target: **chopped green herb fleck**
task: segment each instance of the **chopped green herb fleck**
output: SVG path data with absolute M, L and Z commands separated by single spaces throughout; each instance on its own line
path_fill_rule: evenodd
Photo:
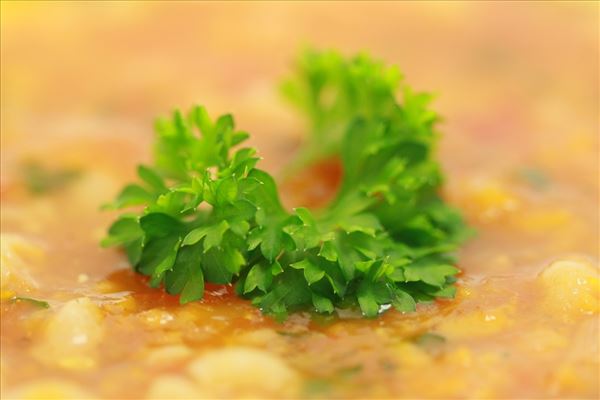
M 22 296 L 15 296 L 9 299 L 13 303 L 26 302 L 37 307 L 46 309 L 50 307 L 49 303 L 45 301 L 33 298 Z
M 363 366 L 361 365 L 355 365 L 351 366 L 342 368 L 337 371 L 336 370 L 336 375 L 341 379 L 350 379 L 361 372 L 363 370 Z
M 531 167 L 526 168 L 522 168 L 517 171 L 517 175 L 520 179 L 528 184 L 533 188 L 539 190 L 543 190 L 547 188 L 550 184 L 550 180 L 546 173 L 539 169 Z
M 324 379 L 314 378 L 316 379 L 310 379 L 306 381 L 303 386 L 302 391 L 305 396 L 309 398 L 322 397 L 328 394 L 332 389 L 332 384 L 328 380 Z
M 438 334 L 434 333 L 427 332 L 420 335 L 414 338 L 414 343 L 421 347 L 426 351 L 433 354 L 439 354 L 442 350 L 446 342 L 446 338 Z
M 49 170 L 36 162 L 27 162 L 22 168 L 23 179 L 28 190 L 32 193 L 37 195 L 44 194 L 64 188 L 66 186 L 79 177 L 80 177 L 81 173 L 79 170 L 71 169 Z

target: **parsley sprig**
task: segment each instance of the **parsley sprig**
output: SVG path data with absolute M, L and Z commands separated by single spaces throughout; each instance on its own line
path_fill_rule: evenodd
M 437 193 L 443 178 L 432 153 L 437 136 L 433 128 L 438 116 L 427 108 L 430 96 L 414 93 L 404 86 L 402 104 L 395 97 L 400 81 L 399 72 L 363 55 L 347 59 L 333 52 L 309 52 L 301 59 L 297 75 L 284 84 L 285 94 L 308 115 L 312 128 L 312 136 L 301 159 L 304 163 L 326 157 L 340 157 L 344 173 L 338 194 L 328 207 L 316 211 L 301 207 L 288 211 L 282 206 L 275 181 L 268 173 L 255 167 L 259 160 L 254 149 L 241 146 L 249 134 L 235 129 L 233 117 L 225 114 L 213 121 L 204 107 L 194 107 L 186 116 L 176 110 L 172 118 L 158 121 L 153 165 L 138 167 L 139 182 L 125 187 L 112 204 L 113 208 L 143 206 L 143 212 L 122 214 L 112 226 L 102 244 L 124 246 L 134 270 L 150 277 L 151 286 L 163 285 L 169 293 L 180 294 L 181 304 L 203 297 L 204 281 L 219 284 L 234 283 L 238 294 L 249 299 L 266 313 L 284 317 L 290 311 L 309 308 L 324 313 L 333 313 L 336 307 L 359 306 L 365 316 L 372 317 L 391 306 L 403 312 L 415 311 L 416 302 L 427 302 L 439 297 L 453 297 L 455 276 L 459 271 L 451 254 L 469 233 L 458 213 L 442 201 Z

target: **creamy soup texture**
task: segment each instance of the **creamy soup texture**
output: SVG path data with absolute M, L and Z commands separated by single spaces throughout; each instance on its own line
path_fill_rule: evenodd
M 598 398 L 600 394 L 599 282 L 598 59 L 598 5 L 558 3 L 354 3 L 343 6 L 333 3 L 124 3 L 71 3 L 2 4 L 1 270 L 1 336 L 0 371 L 2 399 L 163 398 Z M 361 48 L 402 68 L 410 85 L 438 92 L 434 106 L 445 118 L 438 128 L 443 134 L 438 152 L 446 173 L 444 197 L 464 214 L 477 233 L 458 253 L 460 273 L 456 299 L 419 305 L 416 313 L 404 314 L 391 310 L 374 320 L 344 309 L 332 317 L 298 312 L 280 324 L 234 294 L 231 287 L 208 284 L 204 300 L 180 306 L 177 298 L 147 286 L 147 280 L 131 271 L 123 252 L 98 246 L 115 214 L 99 210 L 135 173 L 135 164 L 149 160 L 153 117 L 200 102 L 215 113 L 234 112 L 239 127 L 249 131 L 264 160 L 262 166 L 277 175 L 296 150 L 302 137 L 303 122 L 282 105 L 275 86 L 303 42 L 353 53 Z M 331 196 L 339 175 L 335 163 L 322 163 L 281 184 L 286 206 L 318 205 Z

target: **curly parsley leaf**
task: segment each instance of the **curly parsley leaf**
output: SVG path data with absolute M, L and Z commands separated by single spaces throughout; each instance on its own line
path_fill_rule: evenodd
M 433 129 L 438 116 L 428 109 L 429 95 L 414 93 L 404 86 L 402 102 L 396 99 L 401 77 L 398 71 L 364 55 L 347 59 L 336 53 L 308 51 L 300 61 L 297 75 L 284 83 L 284 91 L 293 102 L 308 115 L 312 133 L 300 158 L 305 162 L 334 156 L 341 160 L 344 172 L 336 198 L 323 210 L 310 210 L 301 206 L 289 212 L 282 206 L 275 181 L 268 173 L 256 168 L 258 158 L 254 149 L 239 146 L 248 138 L 248 134 L 237 130 L 230 114 L 212 120 L 204 107 L 195 107 L 186 116 L 178 111 L 169 119 L 161 119 L 156 125 L 157 134 L 153 165 L 138 167 L 139 182 L 126 186 L 109 208 L 145 205 L 143 212 L 124 214 L 110 227 L 103 246 L 123 246 L 135 271 L 151 277 L 152 286 L 164 285 L 167 292 L 180 295 L 182 304 L 202 298 L 205 283 L 235 284 L 238 295 L 248 298 L 266 313 L 283 318 L 291 311 L 308 308 L 323 313 L 333 313 L 336 308 L 358 306 L 366 317 L 373 317 L 391 306 L 402 312 L 414 312 L 417 303 L 454 295 L 457 270 L 450 254 L 470 234 L 458 212 L 444 203 L 437 192 L 443 180 L 439 165 L 432 154 L 438 135 Z

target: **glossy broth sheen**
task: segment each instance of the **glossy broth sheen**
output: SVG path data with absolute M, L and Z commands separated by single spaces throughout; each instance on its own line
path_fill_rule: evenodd
M 1 339 L 0 370 L 2 398 L 212 398 L 235 397 L 284 398 L 599 398 L 599 383 L 598 168 L 597 85 L 597 63 L 580 61 L 597 53 L 595 6 L 510 6 L 495 4 L 422 7 L 415 4 L 354 4 L 346 9 L 345 23 L 330 21 L 328 13 L 338 9 L 332 4 L 260 4 L 231 6 L 213 3 L 202 5 L 78 6 L 2 6 L 2 46 L 1 297 Z M 234 294 L 231 287 L 208 285 L 204 300 L 180 306 L 177 298 L 147 286 L 146 279 L 130 271 L 125 255 L 115 249 L 101 249 L 98 244 L 115 215 L 98 209 L 134 176 L 135 164 L 149 160 L 152 115 L 201 99 L 212 113 L 234 110 L 239 126 L 251 132 L 268 170 L 279 172 L 296 149 L 303 124 L 282 107 L 273 88 L 294 54 L 289 45 L 307 41 L 337 47 L 350 52 L 363 47 L 403 67 L 410 83 L 440 91 L 436 107 L 445 117 L 439 153 L 447 174 L 444 198 L 461 209 L 478 234 L 459 253 L 460 276 L 456 300 L 419 305 L 416 313 L 404 314 L 391 310 L 369 321 L 353 310 L 340 310 L 335 317 L 298 312 L 280 325 Z M 340 173 L 334 161 L 313 167 L 281 184 L 287 206 L 318 205 L 331 196 Z M 78 170 L 78 175 L 49 193 L 31 194 L 23 165 L 33 159 L 49 171 Z M 22 296 L 47 301 L 49 308 L 13 297 Z

